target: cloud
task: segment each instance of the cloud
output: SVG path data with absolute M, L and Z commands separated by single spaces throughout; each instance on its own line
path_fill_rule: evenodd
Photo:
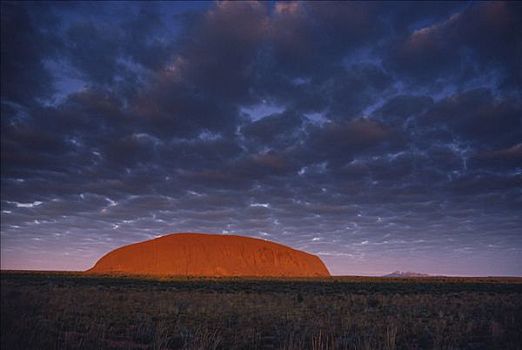
M 2 87 L 1 106 L 2 262 L 39 261 L 58 251 L 83 252 L 73 268 L 85 268 L 108 249 L 168 232 L 183 231 L 229 232 L 271 239 L 325 255 L 340 273 L 385 269 L 406 257 L 417 265 L 429 261 L 434 270 L 441 256 L 449 262 L 459 258 L 455 251 L 473 251 L 478 267 L 466 266 L 468 272 L 521 273 L 515 268 L 489 269 L 487 262 L 502 260 L 505 267 L 518 259 L 522 245 L 519 234 L 521 107 L 518 89 L 521 55 L 516 34 L 521 26 L 517 3 L 450 3 L 408 4 L 317 2 L 218 2 L 119 6 L 109 3 L 2 4 Z
M 241 134 L 245 136 L 249 142 L 265 145 L 271 145 L 277 148 L 282 148 L 287 147 L 294 143 L 299 135 L 303 121 L 302 116 L 291 112 L 283 112 L 271 115 L 257 121 L 243 125 L 241 128 Z
M 489 169 L 519 169 L 522 162 L 522 144 L 518 143 L 510 147 L 500 149 L 496 149 L 480 151 L 472 155 L 471 162 L 476 164 L 477 167 Z
M 522 156 L 522 144 L 520 143 L 513 145 L 512 147 L 496 150 L 484 152 L 480 154 L 479 153 L 479 157 L 489 159 L 512 159 L 521 158 Z
M 38 16 L 33 16 L 24 5 L 5 1 L 1 6 L 2 13 L 1 58 L 1 95 L 3 101 L 21 104 L 33 104 L 35 99 L 48 97 L 53 94 L 52 77 L 45 67 L 45 58 L 53 52 L 55 44 L 52 33 L 41 30 L 40 23 L 44 23 L 49 20 L 50 14 L 43 8 Z
M 466 91 L 462 93 L 453 95 L 441 100 L 419 117 L 419 122 L 428 127 L 428 124 L 447 127 L 448 138 L 460 137 L 469 142 L 479 142 L 483 145 L 496 146 L 508 146 L 519 140 L 521 135 L 520 131 L 521 121 L 519 116 L 522 107 L 518 101 L 510 98 L 502 99 L 495 98 L 489 89 L 480 88 Z
M 312 127 L 309 134 L 309 142 L 305 144 L 303 152 L 307 154 L 306 158 L 313 159 L 317 162 L 326 161 L 331 165 L 343 165 L 352 160 L 358 154 L 369 151 L 388 141 L 392 142 L 394 137 L 394 132 L 390 129 L 381 123 L 373 120 L 360 118 L 349 121 L 334 122 L 328 123 L 321 127 Z
M 414 30 L 398 44 L 390 48 L 390 58 L 388 63 L 391 68 L 417 80 L 448 78 L 450 74 L 457 78 L 460 83 L 488 71 L 498 72 L 501 86 L 510 86 L 514 88 L 521 83 L 520 68 L 520 62 L 515 58 L 518 54 L 517 34 L 521 21 L 520 12 L 516 4 L 507 2 L 484 2 L 455 13 L 444 19 L 430 25 Z

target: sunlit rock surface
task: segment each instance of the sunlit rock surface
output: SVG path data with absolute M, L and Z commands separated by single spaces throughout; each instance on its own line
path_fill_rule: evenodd
M 318 277 L 330 275 L 323 262 L 317 256 L 276 243 L 264 240 L 232 235 L 201 234 L 191 233 L 178 233 L 126 246 L 113 250 L 101 258 L 87 273 L 164 276 L 168 275 L 177 276 L 210 276 L 293 277 Z

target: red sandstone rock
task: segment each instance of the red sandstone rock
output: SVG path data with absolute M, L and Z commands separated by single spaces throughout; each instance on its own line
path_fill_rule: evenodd
M 230 235 L 181 233 L 167 235 L 162 237 L 122 247 L 112 251 L 101 258 L 87 273 L 100 274 L 115 274 L 164 276 L 168 275 L 187 276 L 245 276 L 260 277 L 264 276 L 277 277 L 305 277 L 330 276 L 329 272 L 319 257 L 272 242 L 259 239 Z

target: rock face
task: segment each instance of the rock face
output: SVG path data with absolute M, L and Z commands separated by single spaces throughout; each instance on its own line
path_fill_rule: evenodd
M 101 258 L 87 273 L 98 274 L 114 274 L 164 276 L 168 275 L 185 276 L 243 276 L 260 277 L 264 276 L 277 277 L 311 277 L 330 276 L 329 272 L 319 257 L 272 242 L 258 239 L 232 235 L 198 234 L 194 233 L 181 233 L 167 235 L 162 237 L 122 247 L 112 251 Z
M 384 275 L 383 277 L 424 277 L 428 277 L 431 275 L 419 273 L 413 272 L 409 272 L 395 271 L 390 274 Z

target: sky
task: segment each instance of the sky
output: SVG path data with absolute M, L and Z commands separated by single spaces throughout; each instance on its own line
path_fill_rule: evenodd
M 1 269 L 85 270 L 113 248 L 174 232 L 203 232 L 241 235 L 271 240 L 319 255 L 334 275 L 381 275 L 397 270 L 450 275 L 522 275 L 522 4 L 512 2 L 150 2 L 1 2 Z

